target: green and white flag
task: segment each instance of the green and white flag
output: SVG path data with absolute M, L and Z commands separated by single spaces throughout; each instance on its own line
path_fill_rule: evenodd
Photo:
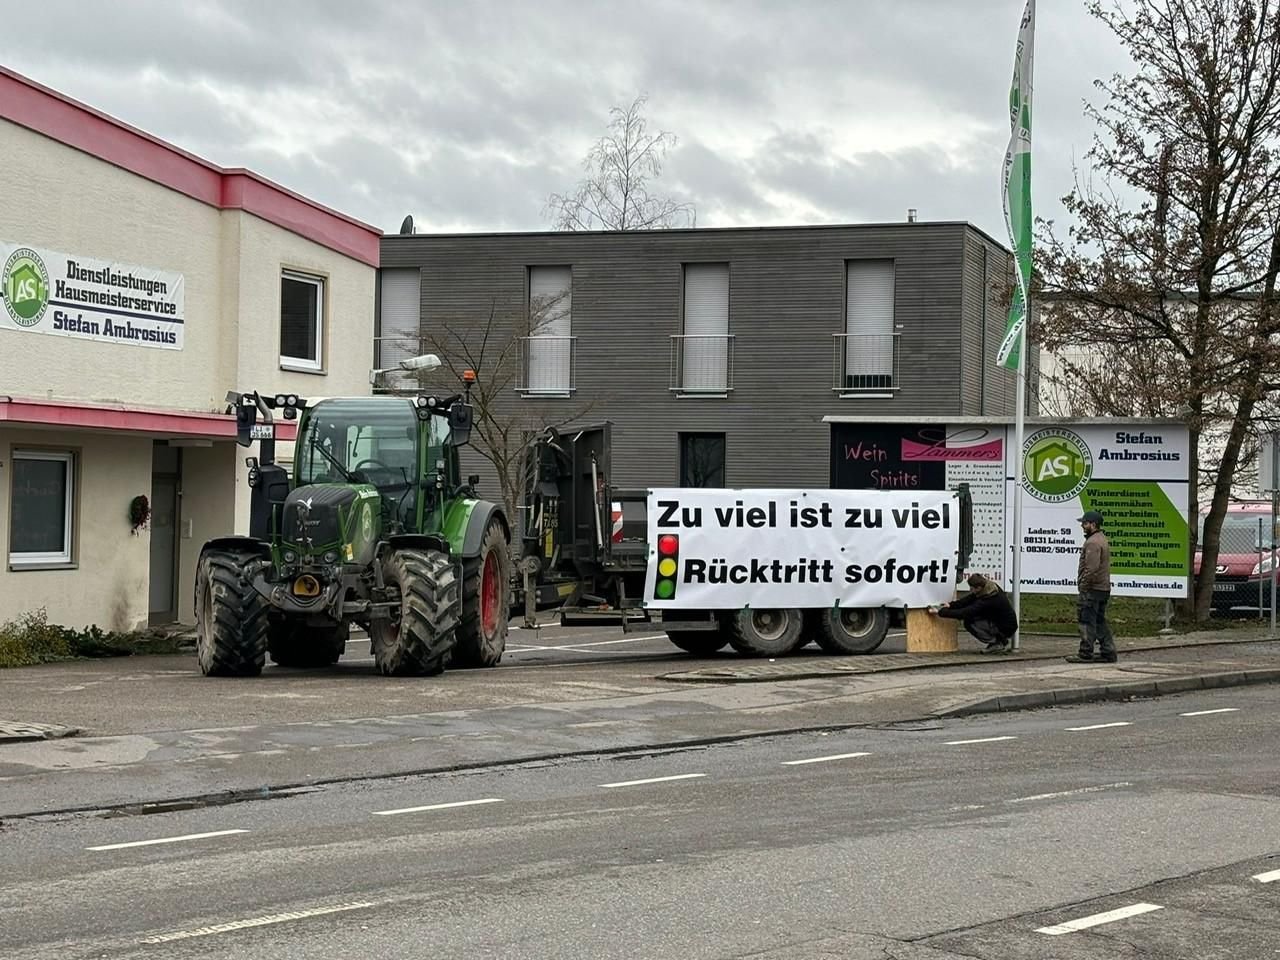
M 1020 26 L 1009 98 L 1009 110 L 1011 133 L 1003 167 L 1004 213 L 1017 267 L 1018 281 L 996 363 L 1010 369 L 1017 369 L 1025 337 L 1032 267 L 1031 142 L 1035 0 L 1027 0 Z

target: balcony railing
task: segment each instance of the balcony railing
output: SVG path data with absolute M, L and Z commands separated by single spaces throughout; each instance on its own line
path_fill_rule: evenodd
M 528 396 L 567 397 L 576 391 L 576 336 L 540 336 L 520 338 L 520 367 L 516 391 Z
M 896 333 L 879 335 L 834 334 L 833 391 L 842 396 L 889 395 L 899 389 L 900 335 Z
M 674 335 L 670 337 L 670 390 L 679 395 L 699 395 L 722 396 L 733 390 L 734 335 Z

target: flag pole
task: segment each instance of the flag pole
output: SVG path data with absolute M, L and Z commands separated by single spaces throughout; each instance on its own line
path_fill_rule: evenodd
M 1002 179 L 1004 214 L 1013 252 L 1017 282 L 1003 340 L 997 358 L 998 366 L 1016 369 L 1015 438 L 1012 452 L 1013 466 L 1013 491 L 1011 543 L 1011 590 L 1013 607 L 1020 626 L 1012 641 L 1012 650 L 1021 649 L 1021 628 L 1023 509 L 1023 452 L 1027 398 L 1027 360 L 1031 305 L 1030 295 L 1032 271 L 1033 224 L 1031 196 L 1031 143 L 1035 13 L 1035 0 L 1027 0 L 1020 23 L 1009 97 L 1010 138 L 1006 152 Z

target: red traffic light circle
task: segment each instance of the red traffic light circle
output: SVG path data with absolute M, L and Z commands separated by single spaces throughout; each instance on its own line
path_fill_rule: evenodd
M 659 553 L 663 555 L 670 555 L 676 553 L 678 546 L 678 536 L 668 534 L 658 537 L 658 545 Z

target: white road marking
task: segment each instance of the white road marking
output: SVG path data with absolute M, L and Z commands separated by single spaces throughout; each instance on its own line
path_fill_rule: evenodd
M 871 755 L 870 753 L 864 752 L 849 753 L 782 762 L 783 765 L 800 765 L 862 757 Z
M 1192 717 L 1232 712 L 1238 712 L 1240 708 L 1221 708 L 1215 709 L 1189 712 L 1180 714 L 1183 717 Z
M 1261 883 L 1270 883 L 1280 880 L 1280 870 L 1277 870 L 1255 875 L 1252 879 Z
M 1116 783 L 1094 786 L 1063 791 L 1010 799 L 1004 802 L 1012 804 L 1028 802 L 1079 795 L 1132 786 L 1134 784 L 1127 782 Z
M 1065 728 L 1068 731 L 1075 732 L 1088 731 L 1132 725 L 1132 722 L 1123 721 L 1125 722 L 1117 722 L 1103 723 L 1077 727 Z
M 1163 907 L 1147 903 L 1138 903 L 1130 906 L 1081 918 L 1058 925 L 1037 929 L 1036 932 L 1049 935 L 1060 935 L 1074 932 L 1163 909 Z
M 284 913 L 208 926 L 145 938 L 142 943 L 154 944 L 205 936 L 320 916 L 375 907 L 373 902 L 354 902 L 336 906 Z
M 628 643 L 632 643 L 660 639 L 667 639 L 666 634 L 661 634 L 637 637 L 630 637 L 616 640 L 574 643 L 558 645 L 508 644 L 508 648 L 517 647 L 523 651 L 561 651 L 580 652 L 579 648 L 585 648 Z
M 164 838 L 94 846 L 85 849 L 92 851 L 105 851 L 189 841 L 246 833 L 249 831 L 242 829 L 229 829 L 225 830 Z
M 948 741 L 943 745 L 960 745 L 986 743 L 1018 739 L 1014 736 L 998 736 L 996 737 L 973 739 L 952 741 Z
M 682 780 L 698 778 L 702 778 L 707 775 L 700 773 L 691 774 L 677 775 L 629 781 L 610 783 L 600 785 L 601 788 L 613 788 L 633 786 L 656 783 Z
M 487 798 L 481 799 L 443 803 L 381 811 L 374 811 L 372 815 L 381 816 L 388 816 L 420 812 L 503 802 L 501 798 Z

